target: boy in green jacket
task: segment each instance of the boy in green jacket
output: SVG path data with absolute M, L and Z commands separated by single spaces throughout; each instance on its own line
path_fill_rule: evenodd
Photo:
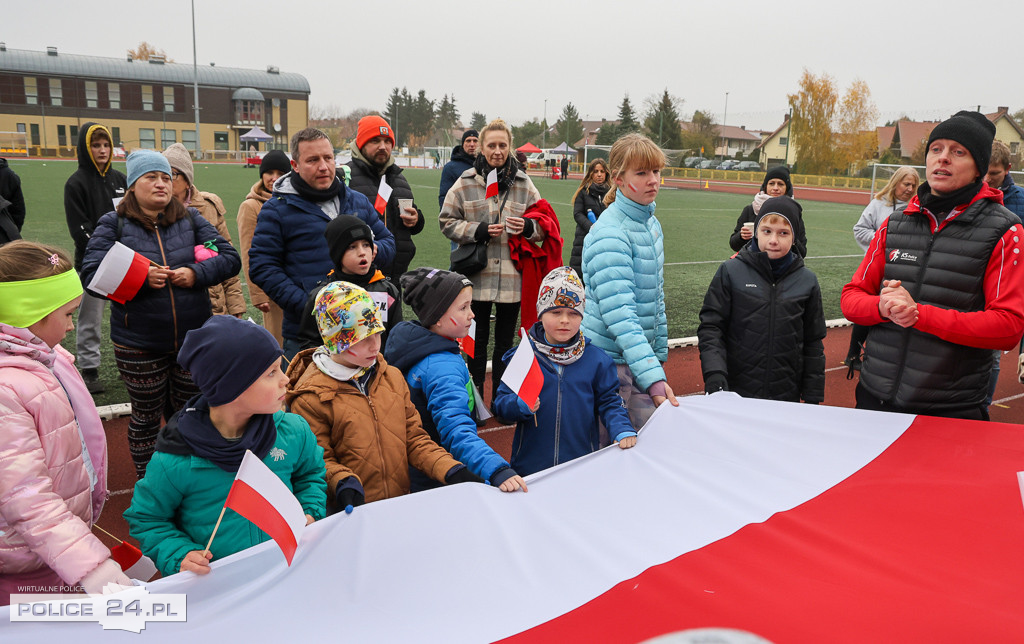
M 165 576 L 184 570 L 206 575 L 211 559 L 221 558 L 270 539 L 269 535 L 229 508 L 208 551 L 204 551 L 246 450 L 252 450 L 294 493 L 306 514 L 308 524 L 325 516 L 326 486 L 323 452 L 304 418 L 281 410 L 288 382 L 280 366 L 282 350 L 271 334 L 258 325 L 229 316 L 213 316 L 200 328 L 187 333 L 177 360 L 191 374 L 201 393 L 174 415 L 158 435 L 155 453 L 144 478 L 137 482 L 131 505 L 124 515 L 132 535 Z

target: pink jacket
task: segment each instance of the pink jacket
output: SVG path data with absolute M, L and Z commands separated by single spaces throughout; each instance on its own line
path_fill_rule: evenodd
M 53 350 L 27 330 L 0 323 L 0 575 L 29 572 L 48 566 L 69 584 L 77 582 L 111 556 L 109 550 L 90 530 L 107 496 L 106 482 L 107 462 L 105 435 L 95 407 L 73 363 L 74 358 L 59 345 Z M 98 479 L 94 488 L 83 459 L 83 439 Z

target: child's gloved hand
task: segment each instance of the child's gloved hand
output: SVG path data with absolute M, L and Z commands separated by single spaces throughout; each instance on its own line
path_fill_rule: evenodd
M 716 393 L 715 392 L 728 390 L 728 382 L 725 374 L 718 372 L 712 372 L 705 377 L 705 390 L 706 394 Z
M 339 483 L 336 492 L 334 508 L 336 512 L 343 510 L 350 514 L 348 507 L 356 507 L 364 504 L 365 500 L 360 484 L 356 483 L 357 487 L 345 484 L 354 477 L 348 477 Z
M 109 583 L 114 583 L 120 585 L 129 587 L 133 585 L 132 581 L 123 573 L 119 565 L 112 559 L 107 559 L 80 580 L 80 584 L 87 594 L 102 594 L 105 586 Z
M 445 480 L 446 484 L 473 483 L 484 483 L 485 481 L 471 472 L 468 468 L 463 465 L 453 467 L 446 475 Z

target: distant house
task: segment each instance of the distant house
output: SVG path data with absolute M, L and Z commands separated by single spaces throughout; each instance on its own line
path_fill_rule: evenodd
M 619 120 L 613 120 L 601 119 L 600 121 L 590 120 L 586 120 L 582 121 L 582 125 L 584 134 L 582 138 L 574 143 L 569 144 L 574 148 L 579 150 L 588 145 L 594 145 L 602 127 L 609 125 L 613 126 L 618 125 Z
M 1024 129 L 1008 114 L 1008 107 L 998 107 L 996 112 L 985 115 L 996 125 L 996 132 L 995 139 L 1000 141 L 1008 146 L 1012 155 L 1017 158 L 1019 164 L 1020 156 L 1024 151 Z
M 715 154 L 727 157 L 734 157 L 738 152 L 747 155 L 759 145 L 761 141 L 759 133 L 746 130 L 745 126 L 716 125 L 719 137 L 716 142 Z
M 929 121 L 921 122 L 906 120 L 900 120 L 892 128 L 892 135 L 888 136 L 889 144 L 883 148 L 883 133 L 877 129 L 878 135 L 880 152 L 887 148 L 903 160 L 909 162 L 919 147 L 925 144 L 931 132 L 940 121 Z
M 758 162 L 765 168 L 783 165 L 791 166 L 796 163 L 798 156 L 798 148 L 794 145 L 790 145 L 790 129 L 789 114 L 786 114 L 781 125 L 773 131 L 763 135 L 761 142 L 753 148 L 759 151 Z

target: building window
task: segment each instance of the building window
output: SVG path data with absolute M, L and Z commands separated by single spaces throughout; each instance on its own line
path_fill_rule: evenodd
M 78 137 L 79 133 L 79 129 L 77 125 L 70 125 L 69 128 L 70 141 L 72 142 L 72 145 L 77 145 Z
M 31 138 L 31 144 L 35 146 L 40 146 L 40 133 L 39 124 L 32 123 L 34 124 L 30 124 Z
M 142 85 L 141 88 L 143 110 L 148 111 L 152 111 L 154 106 L 153 103 L 153 87 L 150 85 Z
M 155 129 L 149 128 L 140 128 L 139 133 L 139 142 L 141 148 L 151 149 L 155 149 L 156 145 L 155 134 Z
M 214 132 L 214 150 L 228 150 L 228 132 Z
M 175 104 L 174 88 L 165 86 L 161 88 L 161 100 L 164 112 L 174 112 L 178 111 Z
M 107 87 L 108 89 L 108 97 L 110 109 L 120 109 L 120 92 L 119 83 L 108 83 Z
M 1016 142 L 1011 142 L 1010 147 L 1011 154 L 1012 154 L 1016 155 L 1018 151 L 1019 147 L 1019 142 L 1014 141 Z
M 236 124 L 242 124 L 257 125 L 263 123 L 263 116 L 264 102 L 252 100 L 235 100 L 236 115 Z
M 113 140 L 112 145 L 114 147 L 122 147 L 121 139 L 120 134 L 120 127 L 110 127 L 111 135 Z
M 24 123 L 17 123 L 16 128 L 18 133 L 23 134 L 27 133 L 26 132 L 26 124 Z
M 165 149 L 176 142 L 176 131 L 172 129 L 161 129 L 161 145 L 162 149 Z
M 85 86 L 86 106 L 90 108 L 94 108 L 98 107 L 98 96 L 97 81 L 85 81 Z
M 788 137 L 780 137 L 779 140 L 779 144 L 780 146 L 784 146 L 788 145 Z
M 50 87 L 50 104 L 53 106 L 62 106 L 62 90 L 61 81 L 58 79 L 50 79 L 49 83 Z
M 66 129 L 65 125 L 57 125 L 58 141 L 58 145 L 63 147 L 67 145 L 67 138 Z
M 197 149 L 196 144 L 195 130 L 182 130 L 181 139 L 182 144 L 191 152 L 195 153 Z
M 33 77 L 24 77 L 24 83 L 26 104 L 31 105 L 36 105 L 38 102 L 37 79 Z

